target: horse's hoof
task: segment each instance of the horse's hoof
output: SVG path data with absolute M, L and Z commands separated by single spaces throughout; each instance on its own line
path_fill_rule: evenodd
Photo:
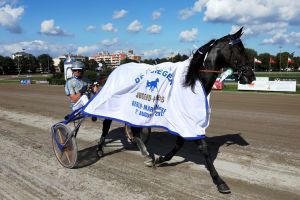
M 158 157 L 160 158 L 155 159 L 155 166 L 159 166 L 164 163 L 166 162 L 163 156 Z
M 103 146 L 102 145 L 98 145 L 96 152 L 99 158 L 103 157 L 104 155 Z
M 231 193 L 230 189 L 226 183 L 223 183 L 217 186 L 219 192 L 222 193 L 226 194 Z
M 102 149 L 98 149 L 97 152 L 98 157 L 100 158 L 104 156 L 104 153 Z
M 149 156 L 145 156 L 144 164 L 149 167 L 153 167 L 154 166 L 153 159 Z

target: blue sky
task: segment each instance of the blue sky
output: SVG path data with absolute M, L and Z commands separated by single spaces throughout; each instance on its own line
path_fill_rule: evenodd
M 295 56 L 300 56 L 300 0 L 285 1 L 281 0 L 142 0 L 85 0 L 53 0 L 49 1 L 37 0 L 0 0 L 0 54 L 8 56 L 23 49 L 27 52 L 36 55 L 47 53 L 54 57 L 70 52 L 87 56 L 91 56 L 97 52 L 106 50 L 112 52 L 120 50 L 126 51 L 132 49 L 144 58 L 152 58 L 168 56 L 173 53 L 189 54 L 196 46 L 198 47 L 213 38 L 218 38 L 238 30 L 242 25 L 244 29 L 243 40 L 245 47 L 254 49 L 259 53 L 267 52 L 275 55 L 280 51 L 295 52 Z

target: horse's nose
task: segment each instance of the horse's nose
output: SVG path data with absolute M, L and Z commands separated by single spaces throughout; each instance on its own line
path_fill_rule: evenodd
M 239 83 L 242 84 L 248 84 L 252 82 L 253 81 L 249 82 L 249 79 L 245 76 L 241 76 L 239 80 Z

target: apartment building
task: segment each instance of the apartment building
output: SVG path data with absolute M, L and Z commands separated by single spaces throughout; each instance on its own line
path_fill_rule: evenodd
M 98 52 L 96 55 L 89 57 L 89 60 L 92 59 L 99 63 L 102 61 L 104 61 L 107 65 L 113 67 L 111 68 L 115 68 L 121 64 L 121 61 L 127 58 L 134 60 L 139 61 L 141 60 L 141 56 L 138 56 L 133 54 L 133 50 L 130 50 L 126 53 L 122 52 L 110 53 L 108 51 Z

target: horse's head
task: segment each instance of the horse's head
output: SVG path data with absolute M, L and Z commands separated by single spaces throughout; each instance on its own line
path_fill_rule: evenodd
M 204 65 L 208 67 L 210 65 L 214 65 L 219 68 L 231 68 L 238 73 L 238 79 L 241 84 L 248 84 L 255 80 L 255 76 L 251 66 L 252 62 L 248 57 L 245 50 L 244 46 L 240 38 L 241 37 L 243 28 L 240 29 L 240 30 L 233 34 L 225 36 L 215 41 L 215 43 L 211 47 L 210 51 L 208 53 L 207 58 Z
M 255 78 L 251 65 L 252 64 L 251 60 L 247 56 L 246 51 L 240 38 L 242 34 L 242 28 L 232 35 L 228 35 L 216 40 L 212 40 L 198 49 L 193 55 L 186 75 L 185 82 L 184 81 L 185 86 L 190 86 L 193 90 L 195 85 L 198 80 L 200 80 L 205 89 L 207 95 L 210 92 L 219 72 L 223 69 L 227 68 L 231 68 L 238 73 L 238 78 L 240 83 L 243 84 L 251 83 Z

